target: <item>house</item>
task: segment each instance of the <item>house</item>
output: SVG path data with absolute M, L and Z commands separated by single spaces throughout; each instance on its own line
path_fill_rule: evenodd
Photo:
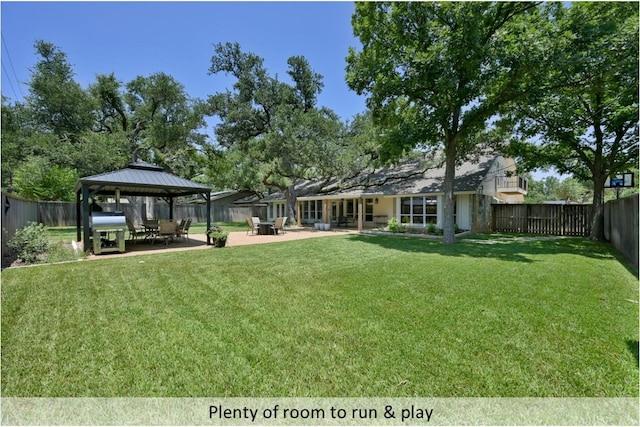
M 328 222 L 336 226 L 353 226 L 360 230 L 385 226 L 390 218 L 395 217 L 399 222 L 415 227 L 425 227 L 432 223 L 441 229 L 443 225 L 444 187 L 444 164 L 425 159 L 405 161 L 400 165 L 363 172 L 353 179 L 332 182 L 322 185 L 306 182 L 296 187 L 298 220 L 299 225 Z M 456 176 L 454 188 L 455 222 L 460 230 L 486 230 L 490 223 L 490 204 L 495 203 L 522 203 L 527 192 L 527 179 L 516 175 L 515 160 L 497 155 L 484 155 L 456 166 Z M 262 200 L 268 204 L 267 215 L 269 219 L 285 215 L 286 201 L 283 193 L 275 193 Z
M 254 193 L 249 191 L 229 190 L 224 190 L 222 191 L 217 191 L 211 192 L 210 198 L 212 206 L 236 204 L 238 203 L 247 204 L 256 202 L 257 198 Z M 201 204 L 206 202 L 201 198 L 193 198 L 187 201 L 187 203 Z

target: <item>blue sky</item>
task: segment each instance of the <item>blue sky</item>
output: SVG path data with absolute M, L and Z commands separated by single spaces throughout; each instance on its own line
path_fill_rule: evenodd
M 345 58 L 351 45 L 359 49 L 360 43 L 353 35 L 351 23 L 355 3 L 343 1 L 317 2 L 305 1 L 269 2 L 265 1 L 205 2 L 130 1 L 108 2 L 34 2 L 2 1 L 0 5 L 2 42 L 1 93 L 18 102 L 27 94 L 31 68 L 38 60 L 33 47 L 36 40 L 51 42 L 65 52 L 76 74 L 76 81 L 86 88 L 96 80 L 95 75 L 114 73 L 124 84 L 139 76 L 148 76 L 157 72 L 167 73 L 183 84 L 189 97 L 202 99 L 231 88 L 234 80 L 221 74 L 208 75 L 214 43 L 238 42 L 243 50 L 262 57 L 269 72 L 288 82 L 286 59 L 295 55 L 305 56 L 314 70 L 323 75 L 324 88 L 319 97 L 319 104 L 332 109 L 346 121 L 365 110 L 365 98 L 348 89 L 345 80 Z M 213 141 L 212 118 L 206 131 Z M 539 172 L 534 175 L 537 180 L 548 173 Z
M 214 44 L 237 41 L 245 52 L 252 52 L 263 58 L 270 74 L 288 82 L 286 61 L 290 56 L 299 55 L 305 56 L 314 70 L 324 76 L 324 87 L 318 103 L 332 109 L 346 120 L 365 110 L 365 99 L 349 90 L 345 82 L 345 60 L 349 46 L 360 47 L 359 41 L 353 36 L 350 20 L 355 7 L 352 2 L 24 2 L 2 1 L 1 6 L 2 58 L 2 94 L 15 101 L 27 95 L 30 70 L 38 60 L 33 47 L 35 41 L 40 39 L 52 43 L 65 52 L 76 73 L 75 80 L 85 88 L 95 81 L 96 74 L 115 73 L 116 77 L 126 83 L 138 76 L 146 76 L 158 72 L 167 73 L 184 85 L 189 97 L 205 99 L 209 95 L 231 88 L 234 80 L 223 75 L 207 75 Z

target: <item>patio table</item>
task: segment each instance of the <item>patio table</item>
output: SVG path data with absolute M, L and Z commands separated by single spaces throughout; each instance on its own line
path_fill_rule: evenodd
M 156 236 L 158 232 L 159 224 L 157 220 L 152 220 L 148 221 L 143 221 L 143 225 L 145 233 L 145 239 L 155 239 Z
M 275 224 L 272 222 L 261 222 L 259 223 L 258 234 L 261 235 L 270 235 L 277 234 L 277 230 L 274 230 L 273 225 Z

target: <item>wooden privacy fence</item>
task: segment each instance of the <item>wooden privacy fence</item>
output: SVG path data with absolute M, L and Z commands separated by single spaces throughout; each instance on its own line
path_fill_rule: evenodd
M 3 241 L 12 238 L 16 230 L 26 226 L 31 222 L 43 223 L 47 227 L 76 226 L 76 202 L 47 202 L 27 200 L 2 192 L 2 200 L 3 204 L 2 217 Z M 215 222 L 242 222 L 248 217 L 253 216 L 266 217 L 267 209 L 265 205 L 212 204 L 211 209 L 211 220 Z M 175 204 L 174 209 L 174 219 L 192 218 L 194 222 L 206 223 L 206 204 Z M 142 203 L 139 207 L 123 202 L 121 209 L 127 217 L 137 223 L 141 222 L 141 212 L 146 211 L 146 204 Z M 164 203 L 156 203 L 151 218 L 169 218 L 169 206 Z M 97 203 L 106 211 L 115 211 L 115 203 Z
M 497 232 L 507 232 L 575 236 L 587 236 L 590 232 L 590 221 L 591 205 L 561 205 L 539 204 L 522 204 L 518 205 L 492 205 L 492 231 Z
M 606 239 L 629 260 L 637 273 L 639 264 L 639 206 L 640 198 L 639 194 L 635 194 L 619 199 L 610 201 L 605 204 L 604 217 L 604 227 Z

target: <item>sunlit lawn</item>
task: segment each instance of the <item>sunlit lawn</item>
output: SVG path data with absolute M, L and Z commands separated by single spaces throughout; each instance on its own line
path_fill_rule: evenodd
M 448 247 L 437 241 L 396 237 L 350 235 L 250 246 L 139 256 L 6 270 L 2 272 L 2 396 L 319 396 L 638 396 L 638 281 L 608 246 L 579 238 L 529 242 L 511 239 L 494 243 L 465 240 Z

